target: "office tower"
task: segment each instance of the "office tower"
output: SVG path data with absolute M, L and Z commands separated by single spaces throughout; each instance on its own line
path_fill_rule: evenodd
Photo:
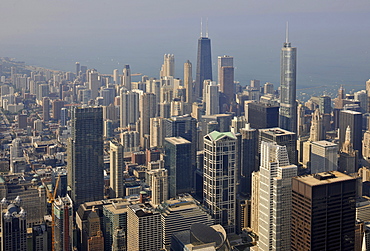
M 130 91 L 131 89 L 131 72 L 130 67 L 129 65 L 125 65 L 123 70 L 122 83 L 124 88 L 125 86 L 126 90 Z
M 83 89 L 82 91 L 81 89 L 82 103 L 87 105 L 90 101 L 91 99 L 92 101 L 92 91 L 89 89 Z
M 356 179 L 336 171 L 328 173 L 320 173 L 312 175 L 297 177 L 292 178 L 292 210 L 291 217 L 292 221 L 291 236 L 291 250 L 354 250 L 355 224 L 355 213 Z
M 338 165 L 338 169 L 340 172 L 347 173 L 354 173 L 358 171 L 358 151 L 357 151 L 353 149 L 353 145 L 351 137 L 351 130 L 349 126 L 348 126 L 346 130 L 346 135 L 345 140 L 339 153 Z M 365 140 L 365 135 L 364 137 L 364 142 Z
M 49 122 L 50 118 L 50 101 L 48 97 L 44 97 L 43 100 L 43 122 L 45 123 Z
M 368 128 L 364 134 L 362 144 L 362 148 L 363 158 L 368 161 L 369 161 L 370 157 L 370 127 L 369 130 Z
M 76 76 L 79 76 L 80 75 L 81 67 L 80 63 L 78 62 L 75 63 L 76 69 Z
M 83 108 L 79 107 L 71 107 L 71 138 L 69 138 L 67 151 L 68 161 L 68 184 L 71 189 L 71 198 L 74 202 L 76 209 L 81 203 L 103 199 L 104 178 L 103 173 L 104 166 L 103 159 L 103 128 L 102 111 L 101 107 L 87 107 Z
M 36 225 L 32 227 L 32 244 L 33 250 L 40 251 L 47 251 L 51 249 L 48 246 L 48 233 L 46 224 L 39 224 L 41 225 Z
M 191 109 L 191 105 L 193 102 L 193 86 L 192 69 L 192 65 L 190 61 L 188 59 L 184 64 L 184 86 L 186 90 L 186 103 L 188 103 Z
M 103 106 L 109 106 L 109 105 L 114 103 L 115 93 L 115 89 L 113 88 L 105 88 L 100 91 L 100 96 L 103 97 Z
M 120 85 L 120 80 L 119 71 L 118 69 L 114 69 L 113 72 L 113 80 L 115 85 Z
M 219 100 L 219 87 L 216 83 L 215 81 L 206 81 L 208 80 L 204 81 L 205 86 L 204 87 L 204 97 L 203 101 L 205 104 L 205 115 L 210 115 L 219 114 L 219 107 L 220 109 Z
M 197 120 L 192 117 L 188 115 L 183 115 L 185 116 L 181 116 L 171 117 L 170 119 L 166 119 L 162 120 L 163 132 L 162 136 L 164 140 L 165 137 L 181 137 L 191 142 L 191 163 L 194 169 L 195 167 L 195 160 L 197 145 Z
M 264 94 L 274 94 L 275 90 L 274 92 L 274 85 L 272 83 L 266 82 L 264 85 Z
M 312 174 L 316 173 L 332 171 L 336 171 L 338 168 L 338 145 L 324 140 L 321 141 L 311 142 L 311 172 Z
M 130 125 L 135 125 L 137 121 L 139 118 L 139 93 L 125 90 L 124 88 L 121 88 L 120 93 L 120 126 L 121 128 L 125 128 L 129 126 Z
M 175 65 L 174 55 L 172 54 L 165 54 L 164 57 L 164 62 L 161 68 L 160 77 L 170 76 L 174 77 Z
M 260 80 L 252 80 L 250 81 L 250 85 L 252 88 L 256 88 L 259 92 L 260 91 L 260 87 L 261 89 L 260 84 Z
M 354 150 L 358 150 L 359 154 L 359 157 L 362 157 L 362 114 L 359 112 L 348 110 L 342 110 L 341 112 L 340 110 L 339 121 L 339 148 L 341 149 L 343 144 L 345 140 L 346 130 L 348 126 L 349 126 L 351 130 L 351 134 L 350 136 L 353 141 L 353 148 Z
M 362 91 L 355 92 L 354 95 L 354 100 L 359 102 L 360 108 L 361 106 L 361 111 L 362 113 L 366 113 L 367 112 L 368 104 L 368 98 L 367 94 L 365 90 L 360 90 Z
M 54 230 L 54 250 L 72 250 L 73 242 L 73 203 L 70 197 L 68 196 L 66 197 L 58 197 L 54 202 L 52 206 L 54 211 L 54 219 L 55 223 Z
M 218 56 L 218 84 L 222 85 L 221 84 L 222 76 L 222 67 L 233 67 L 233 58 L 234 57 L 225 55 L 223 56 Z
M 237 173 L 238 169 L 237 158 L 238 149 L 237 138 L 233 133 L 229 132 L 220 133 L 220 132 L 215 131 L 208 134 L 204 137 L 204 167 L 203 190 L 203 199 L 204 205 L 215 220 L 215 224 L 221 224 L 225 229 L 227 233 L 235 233 L 236 229 L 236 193 Z
M 173 199 L 177 194 L 184 193 L 190 193 L 192 189 L 193 183 L 193 168 L 191 160 L 192 158 L 192 153 L 191 142 L 181 137 L 166 137 L 164 141 L 164 146 L 165 154 L 164 161 L 165 167 L 168 171 L 169 181 L 169 196 Z M 185 180 L 184 177 L 188 177 Z
M 26 211 L 23 209 L 21 201 L 18 196 L 17 199 L 13 201 L 9 202 L 4 198 L 1 202 L 1 238 L 1 250 L 6 251 L 10 250 L 21 251 L 27 250 L 27 236 Z
M 325 139 L 323 124 L 323 119 L 321 114 L 320 113 L 319 109 L 316 109 L 312 115 L 311 125 L 310 130 L 310 136 L 309 140 L 312 141 L 320 141 Z
M 180 116 L 185 115 L 185 103 L 182 101 L 176 98 L 170 103 L 170 116 Z
M 268 129 L 260 129 L 259 132 L 259 142 L 265 141 L 266 142 L 275 142 L 279 145 L 282 146 L 286 146 L 289 158 L 289 163 L 291 164 L 295 164 L 295 166 L 298 162 L 297 145 L 297 138 L 295 133 L 279 128 L 272 128 Z
M 54 100 L 52 103 L 52 109 L 53 115 L 53 119 L 58 120 L 62 119 L 61 118 L 61 110 L 64 106 L 64 104 L 65 102 L 61 100 Z
M 157 113 L 157 110 L 156 95 L 152 93 L 145 93 L 140 96 L 139 104 L 140 118 L 140 145 L 145 149 L 150 147 L 150 145 L 144 143 L 148 143 L 149 139 L 150 127 L 150 119 L 156 117 Z
M 240 154 L 241 158 L 240 175 L 240 179 L 239 190 L 238 192 L 245 196 L 249 197 L 251 196 L 252 180 L 252 173 L 258 170 L 259 163 L 258 152 L 258 130 L 251 128 L 248 123 L 244 128 L 240 129 L 241 139 L 241 152 Z
M 214 220 L 198 205 L 190 195 L 185 195 L 175 199 L 166 200 L 158 209 L 161 213 L 162 222 L 163 226 L 163 245 L 168 251 L 171 243 L 171 238 L 174 233 L 182 231 L 190 230 L 191 226 L 196 223 L 201 223 L 209 226 L 213 225 Z
M 117 198 L 124 197 L 124 188 L 123 179 L 124 163 L 123 146 L 117 142 L 110 141 L 110 179 L 111 197 L 113 198 Z
M 68 110 L 67 108 L 63 108 L 61 109 L 60 118 L 60 124 L 61 126 L 65 126 L 67 125 L 68 115 Z
M 224 66 L 219 70 L 221 71 L 219 83 L 220 87 L 220 92 L 224 94 L 226 98 L 226 103 L 220 105 L 227 105 L 229 108 L 231 105 L 231 103 L 235 102 L 235 95 L 234 76 L 234 67 L 232 66 Z
M 328 96 L 324 95 L 319 98 L 319 109 L 321 114 L 330 114 L 332 109 L 331 104 L 331 98 Z
M 261 144 L 260 180 L 259 203 L 259 249 L 264 250 L 290 250 L 290 245 L 291 223 L 290 219 L 291 215 L 291 178 L 297 175 L 297 166 L 289 164 L 287 147 L 278 145 L 274 142 L 266 142 L 262 141 Z
M 164 201 L 168 199 L 168 194 L 169 190 L 168 185 L 168 170 L 166 169 L 161 168 L 159 169 L 155 169 L 148 171 L 148 175 L 150 176 L 150 185 L 152 193 L 152 204 L 154 205 L 158 205 L 162 203 Z
M 113 237 L 113 242 L 112 246 L 111 251 L 125 251 L 127 250 L 126 239 L 126 232 L 121 228 L 117 228 L 114 230 Z M 107 250 L 110 251 L 110 250 L 111 249 Z
M 139 204 L 131 205 L 128 207 L 127 220 L 127 250 L 162 250 L 162 231 L 161 214 L 154 209 L 149 203 L 141 203 Z
M 121 234 L 120 241 L 122 243 L 116 243 L 116 248 L 122 248 L 126 246 L 127 216 L 128 206 L 130 203 L 126 200 L 119 200 L 103 206 L 103 224 L 105 244 L 105 250 L 108 251 L 112 250 L 112 246 L 114 245 L 114 236 L 117 229 L 120 229 Z
M 203 94 L 203 84 L 204 80 L 212 80 L 212 70 L 211 47 L 211 41 L 208 37 L 208 30 L 205 37 L 204 38 L 202 33 L 201 31 L 201 36 L 198 40 L 197 66 L 196 77 L 195 87 L 194 89 L 195 95 L 194 95 L 196 99 L 201 99 Z
M 286 130 L 293 132 L 297 132 L 297 113 L 296 90 L 296 56 L 297 50 L 295 47 L 291 47 L 291 43 L 288 40 L 288 30 L 287 28 L 286 40 L 281 51 L 281 63 L 280 100 L 279 123 L 279 127 Z
M 276 127 L 278 126 L 279 112 L 279 106 L 275 106 L 262 103 L 258 102 L 249 102 L 245 104 L 245 112 L 248 123 L 250 123 L 251 127 L 256 129 L 271 128 Z
M 252 185 L 251 204 L 251 228 L 254 233 L 258 235 L 259 235 L 259 204 L 260 184 L 260 172 L 258 171 L 252 173 Z
M 20 114 L 16 117 L 18 117 L 17 120 L 18 128 L 21 129 L 26 129 L 27 127 L 27 116 L 28 118 L 27 114 Z
M 98 97 L 99 93 L 99 89 L 101 85 L 100 81 L 99 80 L 99 73 L 95 70 L 89 70 L 88 75 L 88 86 L 91 91 L 91 99 L 95 100 Z

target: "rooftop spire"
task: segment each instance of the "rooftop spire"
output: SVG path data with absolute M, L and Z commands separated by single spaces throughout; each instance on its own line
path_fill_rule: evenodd
M 206 36 L 208 39 L 208 18 L 207 16 L 206 23 Z
M 200 37 L 203 37 L 203 28 L 202 19 L 201 17 L 201 21 L 200 25 L 201 23 L 201 28 Z
M 289 25 L 287 21 L 286 23 L 286 43 L 288 43 L 289 39 Z

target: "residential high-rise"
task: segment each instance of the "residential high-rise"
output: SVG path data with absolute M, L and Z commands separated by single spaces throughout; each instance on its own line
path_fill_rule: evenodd
M 150 148 L 150 145 L 145 143 L 149 142 L 150 138 L 149 134 L 150 132 L 150 119 L 156 117 L 157 113 L 157 110 L 156 95 L 152 93 L 145 93 L 140 96 L 139 104 L 140 118 L 140 143 L 141 147 L 146 148 Z
M 120 127 L 123 128 L 127 127 L 133 124 L 134 126 L 139 118 L 139 93 L 125 90 L 125 88 L 121 88 L 120 93 Z
M 201 36 L 198 40 L 197 66 L 196 76 L 195 89 L 194 87 L 195 97 L 197 99 L 201 99 L 203 95 L 203 81 L 208 79 L 212 81 L 212 70 L 211 47 L 211 41 L 208 37 L 208 32 L 207 30 L 205 38 L 201 32 Z
M 188 103 L 190 111 L 191 110 L 191 106 L 193 102 L 193 86 L 192 69 L 192 65 L 190 61 L 188 59 L 184 64 L 184 86 L 186 90 L 186 103 Z
M 6 251 L 11 250 L 22 251 L 27 250 L 27 235 L 26 212 L 21 206 L 21 200 L 16 200 L 9 202 L 4 198 L 1 202 L 1 251 Z
M 131 205 L 128 207 L 127 220 L 127 250 L 162 250 L 162 231 L 161 214 L 157 211 L 148 203 L 141 203 L 139 204 Z
M 204 160 L 203 193 L 203 202 L 211 215 L 215 220 L 215 224 L 221 224 L 225 229 L 227 233 L 236 233 L 236 190 L 238 165 L 237 156 L 238 150 L 237 137 L 232 132 L 226 132 L 222 133 L 214 131 L 204 136 Z
M 290 250 L 290 241 L 291 223 L 290 219 L 291 213 L 291 178 L 297 175 L 297 165 L 290 165 L 288 155 L 287 148 L 284 146 L 280 146 L 275 143 L 261 141 L 260 181 L 259 200 L 259 250 Z
M 339 148 L 341 149 L 345 141 L 346 131 L 346 130 L 349 125 L 351 131 L 350 136 L 352 140 L 354 150 L 358 150 L 360 158 L 362 155 L 362 114 L 359 112 L 348 110 L 342 110 L 341 112 L 340 110 L 339 121 Z
M 99 93 L 99 89 L 101 85 L 100 81 L 99 80 L 99 73 L 95 70 L 90 70 L 88 74 L 88 84 L 89 88 L 91 91 L 91 99 L 95 100 L 98 97 Z
M 117 142 L 110 141 L 110 185 L 112 193 L 111 192 L 111 197 L 114 198 L 119 198 L 124 197 L 124 186 L 123 182 L 124 160 L 124 150 L 122 145 Z
M 54 219 L 55 223 L 54 230 L 54 250 L 72 250 L 73 242 L 73 203 L 67 194 L 67 197 L 58 197 L 54 202 L 52 206 L 52 210 L 54 210 Z
M 175 197 L 177 194 L 184 193 L 190 193 L 193 185 L 193 170 L 191 161 L 192 147 L 191 142 L 181 137 L 166 137 L 164 143 L 165 157 L 164 159 L 165 167 L 168 171 L 169 179 L 169 194 L 171 198 Z M 183 177 L 187 177 L 186 179 Z
M 164 57 L 164 62 L 161 69 L 160 76 L 161 77 L 170 76 L 174 77 L 175 67 L 175 62 L 174 55 L 172 54 L 165 54 Z
M 64 103 L 66 103 L 62 100 L 54 100 L 52 103 L 52 109 L 53 115 L 53 119 L 58 120 L 62 119 L 61 118 L 61 110 L 64 106 Z
M 338 145 L 334 143 L 323 140 L 319 141 L 311 142 L 311 174 L 331 171 L 336 171 L 338 168 Z
M 355 216 L 356 208 L 355 204 L 356 190 L 356 179 L 336 171 L 328 173 L 327 172 L 292 178 L 292 206 L 291 219 L 292 223 L 291 232 L 291 250 L 354 250 L 355 236 Z
M 50 118 L 50 101 L 48 97 L 44 97 L 43 100 L 43 122 L 45 123 L 49 122 Z
M 220 109 L 219 102 L 219 85 L 217 85 L 215 81 L 205 81 L 203 102 L 205 103 L 205 115 L 210 115 L 219 114 L 219 107 Z
M 73 201 L 76 209 L 82 203 L 90 201 L 94 201 L 103 199 L 104 180 L 103 173 L 104 166 L 103 157 L 103 130 L 102 107 L 73 107 L 71 110 L 71 137 L 68 142 L 68 166 L 68 184 L 71 189 L 71 198 Z
M 124 88 L 125 86 L 126 90 L 130 91 L 131 89 L 131 72 L 130 67 L 129 65 L 125 65 L 123 70 L 122 83 L 122 84 Z
M 281 63 L 280 100 L 279 123 L 279 127 L 286 130 L 293 132 L 297 132 L 297 113 L 296 90 L 296 58 L 297 50 L 295 47 L 291 47 L 291 43 L 288 40 L 288 31 L 287 29 L 286 40 L 281 51 Z
M 160 169 L 155 169 L 148 171 L 148 175 L 150 176 L 150 185 L 152 192 L 152 204 L 154 205 L 158 205 L 162 203 L 164 201 L 168 199 L 168 191 L 169 193 L 168 184 L 168 170 L 163 168 L 158 168 Z

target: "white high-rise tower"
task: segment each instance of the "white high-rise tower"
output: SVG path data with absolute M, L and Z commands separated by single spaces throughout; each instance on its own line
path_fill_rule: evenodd
M 290 250 L 291 208 L 291 178 L 297 175 L 297 166 L 293 165 L 290 165 L 286 147 L 278 145 L 274 143 L 261 141 L 261 148 L 260 182 L 259 199 L 259 246 L 260 250 Z

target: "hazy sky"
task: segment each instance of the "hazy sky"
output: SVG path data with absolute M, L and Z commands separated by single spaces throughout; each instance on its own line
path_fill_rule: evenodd
M 370 0 L 345 1 L 341 0 L 282 1 L 264 0 L 230 0 L 226 1 L 212 0 L 189 0 L 185 1 L 169 0 L 137 0 L 133 1 L 117 0 L 11 0 L 2 0 L 0 7 L 0 56 L 14 57 L 29 64 L 68 71 L 74 71 L 74 63 L 78 61 L 103 73 L 110 73 L 116 68 L 122 70 L 123 64 L 130 64 L 132 72 L 139 72 L 154 77 L 158 77 L 164 53 L 175 54 L 176 68 L 176 77 L 182 78 L 183 63 L 188 59 L 192 62 L 195 76 L 197 43 L 200 33 L 200 18 L 209 19 L 209 36 L 212 41 L 212 49 L 215 78 L 216 72 L 217 55 L 234 55 L 236 80 L 246 84 L 251 79 L 258 79 L 279 85 L 280 63 L 280 49 L 285 39 L 285 22 L 289 22 L 291 43 L 298 48 L 298 87 L 316 85 L 341 83 L 345 84 L 362 85 L 370 76 Z

